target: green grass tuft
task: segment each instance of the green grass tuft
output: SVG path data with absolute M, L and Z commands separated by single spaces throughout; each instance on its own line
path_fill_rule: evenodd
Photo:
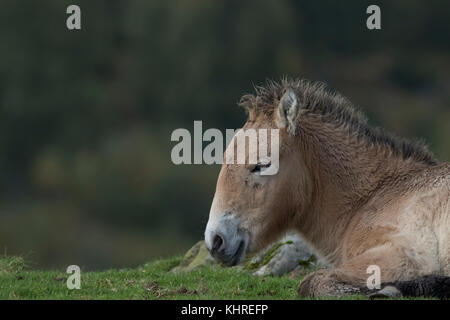
M 0 275 L 5 274 L 13 274 L 21 272 L 25 269 L 26 265 L 25 264 L 25 260 L 21 257 L 0 257 Z
M 63 270 L 51 271 L 27 270 L 24 259 L 17 257 L 8 257 L 0 258 L 0 299 L 297 299 L 297 288 L 302 276 L 294 277 L 286 276 L 261 278 L 253 275 L 249 272 L 239 271 L 233 268 L 220 268 L 209 266 L 186 273 L 174 273 L 169 271 L 183 260 L 181 256 L 168 259 L 154 261 L 134 269 L 109 270 L 97 272 L 81 272 L 81 290 L 67 290 L 66 282 L 69 275 Z M 365 296 L 352 296 L 347 299 L 365 299 Z
M 290 240 L 288 241 L 279 243 L 273 246 L 274 247 L 270 249 L 265 256 L 264 260 L 262 264 L 263 265 L 265 265 L 270 262 L 270 261 L 276 254 L 278 249 L 284 245 L 293 243 L 294 242 Z

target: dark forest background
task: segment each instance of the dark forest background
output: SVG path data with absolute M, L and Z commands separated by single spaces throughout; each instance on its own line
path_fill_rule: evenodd
M 449 136 L 450 132 L 450 2 L 431 0 L 359 1 L 288 1 L 234 1 L 176 0 L 171 1 L 107 0 L 66 1 L 58 0 L 1 0 L 0 9 L 0 254 L 24 255 L 34 268 L 59 267 L 76 264 L 88 269 L 134 266 L 156 258 L 182 253 L 202 237 L 215 187 L 219 166 L 196 165 L 174 166 L 170 158 L 170 152 L 175 143 L 170 141 L 171 131 L 181 127 L 193 130 L 193 120 L 203 120 L 203 128 L 240 128 L 245 120 L 245 112 L 235 105 L 240 97 L 268 78 L 278 79 L 285 75 L 322 81 L 347 97 L 367 113 L 372 123 L 408 137 L 423 137 L 440 160 L 450 160 Z M 79 4 L 82 12 L 82 31 L 69 31 L 66 27 L 66 9 L 69 4 Z M 366 28 L 366 7 L 371 4 L 379 4 L 382 15 L 382 30 L 370 31 Z

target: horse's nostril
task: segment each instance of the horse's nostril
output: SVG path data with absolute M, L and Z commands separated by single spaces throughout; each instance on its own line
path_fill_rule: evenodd
M 214 237 L 213 241 L 212 252 L 217 252 L 222 246 L 224 242 L 222 237 L 219 235 L 217 233 Z

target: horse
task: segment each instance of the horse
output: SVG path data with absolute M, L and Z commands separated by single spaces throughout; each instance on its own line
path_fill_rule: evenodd
M 265 85 L 255 87 L 255 93 L 243 95 L 239 103 L 247 112 L 249 118 L 227 147 L 224 158 L 235 146 L 233 140 L 246 129 L 279 130 L 279 140 L 276 145 L 279 153 L 279 167 L 276 175 L 262 175 L 261 171 L 269 165 L 263 159 L 255 163 L 222 163 L 205 233 L 205 245 L 214 258 L 228 265 L 234 265 L 242 261 L 248 254 L 262 249 L 290 230 L 295 230 L 330 267 L 310 273 L 299 283 L 298 294 L 304 297 L 343 297 L 354 294 L 365 294 L 374 297 L 431 296 L 447 299 L 450 295 L 450 164 L 437 161 L 422 141 L 414 141 L 399 137 L 369 124 L 365 115 L 348 100 L 338 93 L 331 92 L 324 84 L 298 79 L 284 78 L 279 81 L 268 80 Z M 368 286 L 369 266 L 379 267 L 380 284 L 374 288 Z

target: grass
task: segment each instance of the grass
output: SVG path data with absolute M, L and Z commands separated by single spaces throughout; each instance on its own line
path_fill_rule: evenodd
M 81 289 L 68 290 L 66 284 L 69 275 L 63 270 L 51 271 L 28 270 L 23 258 L 17 257 L 5 257 L 0 259 L 0 299 L 298 299 L 296 291 L 302 277 L 292 278 L 288 276 L 262 278 L 254 276 L 247 272 L 240 271 L 230 268 L 221 268 L 207 267 L 187 273 L 173 273 L 169 270 L 179 264 L 183 257 L 176 257 L 169 259 L 155 261 L 134 269 L 109 270 L 98 272 L 81 272 Z M 349 299 L 366 299 L 362 296 L 353 296 Z

